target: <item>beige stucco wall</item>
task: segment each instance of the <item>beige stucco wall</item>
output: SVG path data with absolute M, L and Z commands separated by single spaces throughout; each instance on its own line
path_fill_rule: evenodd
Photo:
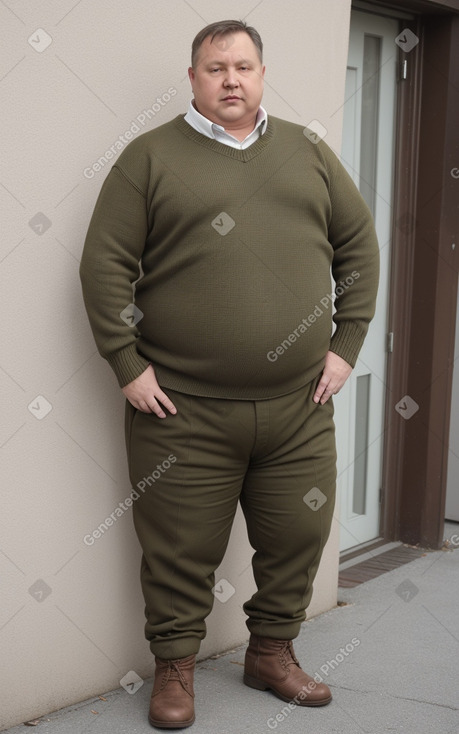
M 258 28 L 265 42 L 267 71 L 264 103 L 270 113 L 305 125 L 315 118 L 328 130 L 326 141 L 339 150 L 350 0 L 235 0 L 229 7 L 207 0 L 136 0 L 132 2 L 53 0 L 40 4 L 17 0 L 12 10 L 1 4 L 2 39 L 1 84 L 3 124 L 0 200 L 5 213 L 0 253 L 2 288 L 2 352 L 0 357 L 2 488 L 0 567 L 3 588 L 0 613 L 1 691 L 0 729 L 120 686 L 120 679 L 131 669 L 143 678 L 152 675 L 151 655 L 143 636 L 143 604 L 138 579 L 140 555 L 129 510 L 91 547 L 82 541 L 130 494 L 123 444 L 123 400 L 110 369 L 96 352 L 83 307 L 78 276 L 79 259 L 90 215 L 109 165 L 89 177 L 86 170 L 159 98 L 163 99 L 152 119 L 137 124 L 141 132 L 167 121 L 186 109 L 191 95 L 186 74 L 191 40 L 203 25 L 226 16 L 246 18 Z M 247 636 L 241 605 L 254 589 L 243 519 L 238 515 L 227 556 L 216 578 L 227 578 L 237 591 L 225 604 L 216 601 L 201 654 L 210 655 L 242 642 Z M 336 604 L 338 536 L 336 523 L 321 566 L 310 614 L 315 614 Z

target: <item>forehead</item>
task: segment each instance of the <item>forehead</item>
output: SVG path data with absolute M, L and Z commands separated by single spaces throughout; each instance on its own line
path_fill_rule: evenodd
M 230 63 L 241 60 L 241 58 L 253 61 L 255 63 L 260 63 L 257 48 L 248 34 L 244 32 L 238 32 L 216 36 L 212 41 L 210 36 L 205 38 L 198 52 L 198 64 L 211 63 L 215 62 Z

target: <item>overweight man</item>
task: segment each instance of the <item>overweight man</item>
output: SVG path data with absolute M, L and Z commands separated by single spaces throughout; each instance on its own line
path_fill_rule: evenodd
M 261 38 L 255 29 L 240 21 L 224 21 L 207 26 L 194 38 L 189 76 L 194 97 L 186 113 L 134 139 L 121 154 L 104 182 L 87 233 L 80 269 L 87 312 L 100 354 L 110 363 L 126 399 L 125 430 L 130 479 L 138 497 L 133 505 L 134 526 L 142 548 L 141 581 L 145 601 L 146 635 L 157 664 L 148 720 L 156 728 L 186 728 L 195 721 L 193 679 L 195 661 L 214 599 L 214 573 L 224 557 L 238 501 L 244 513 L 251 547 L 256 591 L 244 605 L 249 635 L 243 683 L 304 707 L 329 704 L 332 692 L 303 671 L 292 649 L 312 594 L 313 582 L 330 529 L 335 497 L 336 462 L 332 396 L 339 392 L 353 368 L 374 312 L 378 275 L 378 247 L 370 211 L 334 153 L 303 126 L 270 116 L 261 105 L 264 73 Z

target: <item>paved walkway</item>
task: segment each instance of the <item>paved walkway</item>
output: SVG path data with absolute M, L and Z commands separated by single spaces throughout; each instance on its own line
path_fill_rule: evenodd
M 340 606 L 305 623 L 294 648 L 306 671 L 320 675 L 332 689 L 334 700 L 324 708 L 302 708 L 284 703 L 268 692 L 255 691 L 243 685 L 242 677 L 245 646 L 198 664 L 196 675 L 196 723 L 188 730 L 194 734 L 269 734 L 272 730 L 282 734 L 361 734 L 459 734 L 459 551 L 459 524 L 446 526 L 445 538 L 450 538 L 450 550 L 431 552 L 419 559 L 354 588 L 340 590 Z M 150 727 L 146 718 L 152 681 L 145 681 L 138 691 L 130 695 L 122 688 L 107 694 L 104 701 L 96 698 L 44 717 L 33 730 L 38 734 L 146 734 L 157 730 Z M 24 724 L 5 730 L 4 734 L 25 734 Z

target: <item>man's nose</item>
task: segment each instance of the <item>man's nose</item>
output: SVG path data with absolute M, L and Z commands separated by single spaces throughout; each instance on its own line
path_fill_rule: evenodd
M 225 79 L 225 86 L 232 88 L 236 87 L 240 84 L 234 72 L 228 71 L 228 72 Z

